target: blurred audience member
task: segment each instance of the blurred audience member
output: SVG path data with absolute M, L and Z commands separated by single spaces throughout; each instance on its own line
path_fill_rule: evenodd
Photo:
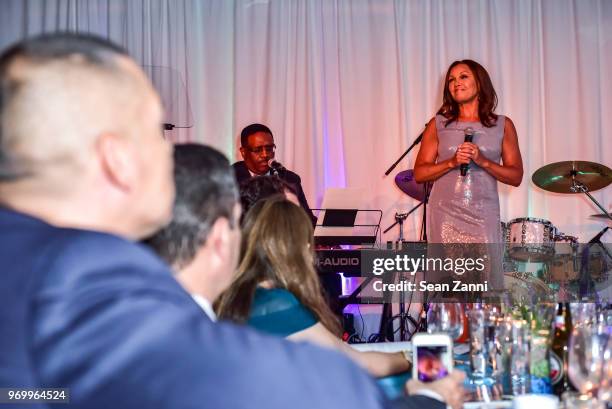
M 171 267 L 178 281 L 192 296 L 212 321 L 217 321 L 212 305 L 221 292 L 228 287 L 233 277 L 239 252 L 240 230 L 238 224 L 240 212 L 234 178 L 232 173 L 228 171 L 228 161 L 221 153 L 207 146 L 195 144 L 175 145 L 174 154 L 174 177 L 176 192 L 172 221 L 146 241 Z
M 375 376 L 384 376 L 409 370 L 410 364 L 402 353 L 359 352 L 340 340 L 341 327 L 325 301 L 314 265 L 312 226 L 306 214 L 297 206 L 287 201 L 280 195 L 255 204 L 245 218 L 240 264 L 237 278 L 221 300 L 219 308 L 221 316 L 239 322 L 245 322 L 259 330 L 298 341 L 304 340 L 341 351 L 353 359 Z
M 272 176 L 256 176 L 251 178 L 246 179 L 239 185 L 240 199 L 242 206 L 242 213 L 243 217 L 254 204 L 260 200 L 265 199 L 276 194 L 285 195 L 286 199 L 294 203 L 299 206 L 299 201 L 292 186 L 280 178 Z

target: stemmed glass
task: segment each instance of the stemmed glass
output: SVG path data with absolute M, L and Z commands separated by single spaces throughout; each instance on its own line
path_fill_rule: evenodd
M 600 401 L 604 402 L 608 402 L 612 401 L 612 334 L 610 333 L 612 330 L 612 323 L 608 322 L 607 330 L 608 332 L 608 340 L 605 348 L 603 354 L 602 382 L 602 384 L 600 385 L 598 397 Z
M 427 329 L 429 333 L 440 332 L 447 334 L 454 340 L 461 336 L 463 329 L 463 313 L 461 305 L 457 303 L 433 303 L 429 306 L 429 310 L 427 316 Z
M 608 375 L 603 372 L 608 370 L 606 361 L 609 360 L 609 335 L 605 326 L 589 322 L 575 327 L 571 335 L 569 354 L 569 377 L 575 387 L 583 394 L 591 396 L 597 396 L 598 389 L 602 384 Z
M 507 334 L 504 340 L 506 343 L 506 358 L 507 364 L 505 369 L 509 372 L 511 392 L 513 396 L 530 393 L 530 369 L 529 365 L 530 361 L 529 351 L 530 335 L 530 328 L 526 321 L 518 319 L 509 319 L 505 321 Z

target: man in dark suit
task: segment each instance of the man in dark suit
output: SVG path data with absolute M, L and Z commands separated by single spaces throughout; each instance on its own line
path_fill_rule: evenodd
M 244 128 L 241 132 L 240 144 L 241 142 L 240 153 L 244 160 L 234 163 L 233 166 L 236 178 L 239 184 L 255 176 L 270 175 L 276 175 L 291 185 L 295 191 L 301 206 L 307 213 L 315 225 L 316 218 L 311 211 L 301 185 L 301 179 L 299 175 L 282 167 L 276 169 L 270 168 L 270 161 L 274 159 L 276 147 L 271 130 L 266 125 L 255 123 Z
M 3 272 L 0 290 L 0 386 L 6 388 L 69 388 L 71 406 L 87 409 L 102 408 L 188 409 L 193 408 L 322 408 L 357 407 L 368 409 L 398 407 L 444 407 L 442 403 L 423 397 L 388 403 L 370 378 L 342 356 L 310 346 L 292 344 L 231 325 L 213 323 L 171 275 L 166 264 L 147 249 L 133 242 L 151 234 L 170 220 L 174 191 L 171 147 L 161 136 L 162 113 L 158 96 L 140 68 L 121 49 L 97 37 L 71 34 L 54 34 L 27 40 L 0 54 L 0 263 Z M 227 269 L 235 255 L 231 250 L 238 238 L 235 200 L 228 203 L 231 217 L 222 212 L 210 218 L 213 239 L 208 269 Z M 29 407 L 46 408 L 48 401 Z

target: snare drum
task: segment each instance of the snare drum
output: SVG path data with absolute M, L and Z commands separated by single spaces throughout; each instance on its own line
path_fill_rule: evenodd
M 539 262 L 548 260 L 554 255 L 554 238 L 556 229 L 549 220 L 534 218 L 519 218 L 511 220 L 508 224 L 509 236 L 508 250 L 510 257 L 520 261 Z
M 555 257 L 575 257 L 577 251 L 578 245 L 578 241 L 577 237 L 566 235 L 562 233 L 555 235 L 554 239 L 555 251 Z
M 550 269 L 550 274 L 553 281 L 560 282 L 576 281 L 579 276 L 580 266 L 579 259 L 577 254 L 578 250 L 578 240 L 576 237 L 563 234 L 557 234 L 554 238 L 554 242 L 555 254 Z

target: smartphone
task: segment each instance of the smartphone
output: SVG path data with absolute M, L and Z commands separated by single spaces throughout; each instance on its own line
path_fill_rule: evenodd
M 425 382 L 432 382 L 448 375 L 453 370 L 453 343 L 451 338 L 445 334 L 431 334 L 419 333 L 414 336 L 412 340 L 413 352 L 413 378 Z

